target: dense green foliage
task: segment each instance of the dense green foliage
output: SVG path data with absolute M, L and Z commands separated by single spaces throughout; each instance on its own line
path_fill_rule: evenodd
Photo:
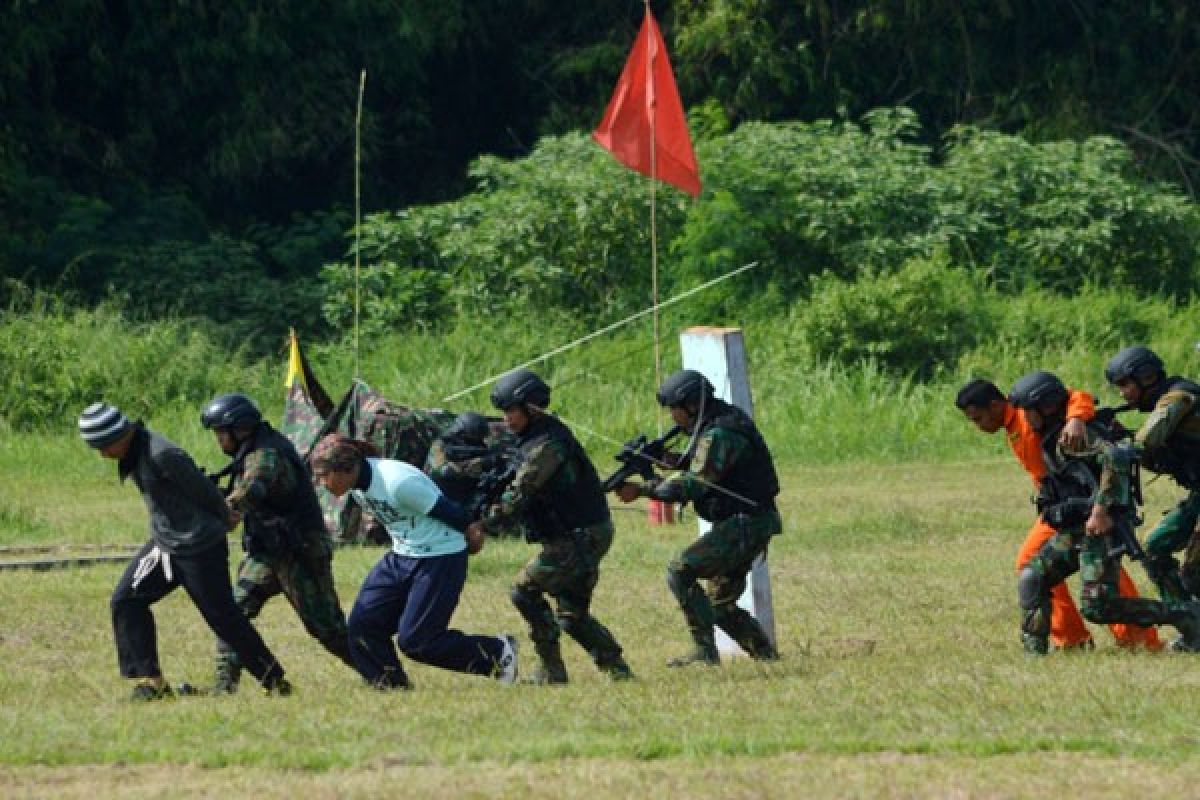
M 1129 149 L 1108 137 L 1036 145 L 1014 136 L 958 128 L 937 155 L 920 142 L 920 128 L 912 111 L 896 109 L 872 112 L 862 123 L 750 124 L 697 144 L 707 189 L 698 201 L 685 204 L 675 190 L 660 190 L 657 215 L 664 289 L 676 292 L 755 260 L 760 268 L 691 305 L 696 316 L 738 321 L 750 306 L 775 314 L 814 292 L 828 294 L 833 277 L 849 280 L 895 273 L 912 260 L 936 260 L 939 267 L 921 272 L 952 303 L 956 282 L 1010 293 L 1035 286 L 1070 294 L 1086 283 L 1184 298 L 1200 287 L 1200 214 L 1192 202 L 1170 185 L 1148 183 L 1135 175 Z M 620 167 L 582 135 L 545 138 L 529 158 L 511 162 L 483 158 L 473 169 L 478 189 L 459 201 L 371 216 L 361 230 L 368 319 L 385 327 L 427 327 L 458 314 L 524 313 L 530 306 L 573 311 L 591 319 L 646 305 L 650 291 L 647 184 Z M 327 313 L 334 326 L 345 330 L 354 275 L 345 261 L 325 268 Z M 919 296 L 930 286 L 917 286 L 912 307 L 891 322 L 900 328 L 920 321 Z M 817 355 L 854 356 L 853 346 L 818 346 Z M 962 326 L 946 318 L 939 336 L 957 338 Z M 914 366 L 911 358 L 878 354 L 900 367 Z M 945 343 L 960 350 L 970 340 Z
M 95 303 L 114 302 L 138 319 L 179 311 L 221 322 L 225 343 L 248 341 L 261 352 L 290 321 L 319 334 L 322 306 L 338 329 L 347 321 L 346 279 L 326 270 L 326 287 L 312 285 L 322 266 L 345 258 L 353 192 L 354 111 L 361 70 L 369 72 L 362 130 L 364 206 L 382 212 L 368 223 L 368 324 L 428 326 L 448 312 L 502 311 L 516 299 L 586 317 L 641 305 L 646 294 L 645 182 L 624 174 L 575 133 L 598 121 L 642 14 L 642 3 L 545 2 L 474 3 L 463 0 L 262 4 L 68 1 L 0 5 L 0 202 L 0 276 Z M 1194 191 L 1200 14 L 1180 0 L 1061 5 L 1029 2 L 693 0 L 655 2 L 697 141 L 707 192 L 694 206 L 664 190 L 659 205 L 668 280 L 680 285 L 754 258 L 766 266 L 732 301 L 780 307 L 810 291 L 810 274 L 880 274 L 941 250 L 952 265 L 987 271 L 989 282 L 1071 288 L 1079 278 L 1184 294 L 1194 289 L 1194 214 L 1181 198 Z M 1164 191 L 1145 177 L 1169 178 L 1181 191 Z

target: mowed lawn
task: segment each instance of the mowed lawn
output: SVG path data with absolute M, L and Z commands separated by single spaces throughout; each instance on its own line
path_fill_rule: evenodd
M 572 684 L 562 688 L 515 687 L 409 664 L 416 690 L 386 695 L 371 690 L 307 636 L 282 597 L 270 603 L 257 624 L 297 687 L 292 698 L 264 698 L 249 681 L 238 696 L 134 705 L 117 673 L 107 605 L 119 565 L 41 572 L 0 570 L 0 796 L 105 798 L 252 795 L 259 797 L 895 797 L 1196 796 L 1200 770 L 1200 657 L 1124 652 L 1100 629 L 1095 652 L 1030 660 L 1020 651 L 1012 560 L 1032 518 L 1028 481 L 1007 458 L 971 463 L 783 468 L 785 533 L 773 542 L 769 563 L 782 660 L 767 666 L 736 658 L 720 668 L 667 669 L 665 660 L 688 649 L 687 629 L 664 584 L 665 563 L 695 535 L 694 518 L 676 526 L 649 527 L 643 508 L 617 510 L 618 539 L 604 564 L 593 610 L 621 641 L 638 680 L 615 685 L 599 675 L 574 642 L 564 642 Z M 0 465 L 0 545 L 61 542 L 133 544 L 142 536 L 145 515 L 136 493 L 76 449 L 77 461 L 10 450 Z M 475 559 L 455 624 L 468 632 L 518 632 L 526 656 L 533 656 L 522 622 L 507 600 L 511 578 L 534 548 L 518 541 L 494 541 Z M 181 591 L 157 606 L 161 657 L 169 681 L 208 684 L 213 665 L 211 636 Z M 340 549 L 334 564 L 343 605 L 347 608 L 378 550 Z M 1178 492 L 1163 480 L 1148 487 L 1153 521 Z M 54 475 L 29 476 L 29 466 L 58 464 Z M 1130 572 L 1146 588 L 1141 567 Z

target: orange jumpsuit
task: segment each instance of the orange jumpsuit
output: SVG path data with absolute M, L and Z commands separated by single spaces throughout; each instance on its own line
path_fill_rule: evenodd
M 1004 420 L 1006 438 L 1015 455 L 1032 479 L 1036 489 L 1046 473 L 1041 450 L 1041 437 L 1028 423 L 1024 412 L 1007 403 Z M 1057 647 L 1070 647 L 1090 640 L 1091 636 L 1064 581 L 1053 588 L 1051 594 L 1051 640 Z M 1162 646 L 1155 629 L 1125 624 L 1111 624 L 1110 629 L 1118 644 L 1125 647 L 1143 646 L 1150 650 L 1159 650 Z M 1039 516 L 1030 530 L 1017 555 L 1016 568 L 1018 573 L 1057 532 Z M 1087 392 L 1070 390 L 1067 409 L 1067 418 L 1091 419 L 1095 412 L 1094 398 Z M 1123 567 L 1119 576 L 1119 591 L 1122 596 L 1138 597 L 1137 588 Z

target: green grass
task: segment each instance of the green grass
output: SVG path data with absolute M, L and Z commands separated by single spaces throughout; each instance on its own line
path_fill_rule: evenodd
M 116 670 L 106 602 L 119 567 L 0 574 L 0 789 L 5 796 L 113 796 L 225 792 L 258 785 L 270 796 L 376 796 L 403 786 L 418 796 L 875 796 L 1037 796 L 1057 786 L 1115 798 L 1135 786 L 1157 796 L 1185 796 L 1197 775 L 1195 720 L 1200 716 L 1200 673 L 1193 658 L 1120 652 L 1101 630 L 1096 653 L 1029 660 L 1020 653 L 1012 560 L 1031 519 L 1026 478 L 999 453 L 970 463 L 914 463 L 784 468 L 784 534 L 773 542 L 770 563 L 782 661 L 767 666 L 738 659 L 718 669 L 668 670 L 663 661 L 689 646 L 682 619 L 663 583 L 665 562 L 694 536 L 693 524 L 651 528 L 639 511 L 617 513 L 618 538 L 604 566 L 593 609 L 622 641 L 639 680 L 615 685 L 601 678 L 573 643 L 564 648 L 573 683 L 564 688 L 502 687 L 489 681 L 410 664 L 416 691 L 388 696 L 371 691 L 307 637 L 282 598 L 270 602 L 257 625 L 294 677 L 298 696 L 281 700 L 246 691 L 234 698 L 193 698 L 147 706 L 131 705 Z M 133 487 L 118 487 L 104 464 L 85 453 L 22 508 L 42 527 L 3 534 L 11 544 L 36 540 L 48 529 L 67 541 L 137 541 L 144 514 Z M 521 542 L 498 541 L 476 557 L 455 625 L 471 632 L 517 632 L 531 655 L 524 627 L 506 598 L 511 578 L 532 550 Z M 212 639 L 182 592 L 157 605 L 162 660 L 169 679 L 205 683 L 212 668 Z M 348 606 L 378 550 L 339 550 L 334 566 L 343 605 Z M 1150 486 L 1151 520 L 1173 500 L 1170 486 Z M 0 461 L 5 485 L 20 484 L 10 462 Z

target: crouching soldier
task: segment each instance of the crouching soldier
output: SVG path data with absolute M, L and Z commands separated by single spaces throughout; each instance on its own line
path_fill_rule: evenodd
M 1023 411 L 1031 427 L 1042 435 L 1042 452 L 1047 470 L 1042 489 L 1042 518 L 1058 532 L 1021 571 L 1018 580 L 1018 596 L 1023 613 L 1022 640 L 1027 653 L 1038 655 L 1048 652 L 1052 587 L 1079 570 L 1082 578 L 1082 614 L 1088 621 L 1099 624 L 1126 623 L 1141 626 L 1169 624 L 1178 628 L 1189 650 L 1200 647 L 1200 614 L 1194 604 L 1182 602 L 1169 603 L 1138 597 L 1122 597 L 1117 588 L 1122 554 L 1141 554 L 1135 531 L 1138 495 L 1133 458 L 1129 446 L 1114 444 L 1112 432 L 1094 421 L 1088 423 L 1085 442 L 1077 448 L 1058 443 L 1066 419 L 1067 389 L 1055 375 L 1041 371 L 1028 374 L 1014 384 L 1008 400 Z M 1094 524 L 1095 508 L 1104 508 L 1108 525 Z
M 682 551 L 669 565 L 667 583 L 682 609 L 695 645 L 691 652 L 669 662 L 669 666 L 720 663 L 712 626 L 716 624 L 750 656 L 764 661 L 777 658 L 777 651 L 756 618 L 736 604 L 746 586 L 746 577 L 756 558 L 766 553 L 770 539 L 783 530 L 774 499 L 780 488 L 768 447 L 747 413 L 715 397 L 713 385 L 697 370 L 681 370 L 666 379 L 656 394 L 660 405 L 668 408 L 675 423 L 691 434 L 692 440 L 680 463 L 690 467 L 666 479 L 622 484 L 616 492 L 626 504 L 641 496 L 669 502 L 692 502 L 698 516 L 712 523 L 712 529 Z M 700 578 L 709 580 L 708 594 L 698 584 Z
M 227 502 L 243 523 L 242 543 L 245 554 L 238 567 L 233 599 L 248 619 L 256 619 L 267 601 L 282 592 L 300 618 L 307 631 L 337 658 L 353 668 L 345 620 L 336 592 L 332 571 L 332 546 L 308 469 L 289 440 L 270 426 L 251 399 L 242 394 L 223 394 L 214 398 L 202 411 L 202 426 L 213 431 L 220 449 L 233 460 L 225 469 L 232 478 Z M 218 640 L 215 691 L 231 693 L 237 690 L 242 664 L 236 652 L 226 641 Z
M 562 684 L 569 680 L 558 640 L 563 630 L 589 654 L 598 668 L 617 681 L 633 677 L 615 637 L 589 612 L 592 596 L 598 581 L 600 562 L 610 548 L 615 530 L 595 466 L 565 424 L 545 410 L 550 401 L 550 387 L 536 374 L 523 368 L 502 375 L 491 391 L 492 405 L 503 411 L 506 424 L 516 436 L 521 463 L 499 503 L 488 508 L 482 520 L 473 524 L 470 531 L 495 535 L 521 519 L 529 541 L 539 543 L 542 549 L 521 571 L 512 592 L 512 603 L 526 620 L 542 666 L 532 676 L 533 683 Z M 556 609 L 552 610 L 544 595 L 554 597 Z

